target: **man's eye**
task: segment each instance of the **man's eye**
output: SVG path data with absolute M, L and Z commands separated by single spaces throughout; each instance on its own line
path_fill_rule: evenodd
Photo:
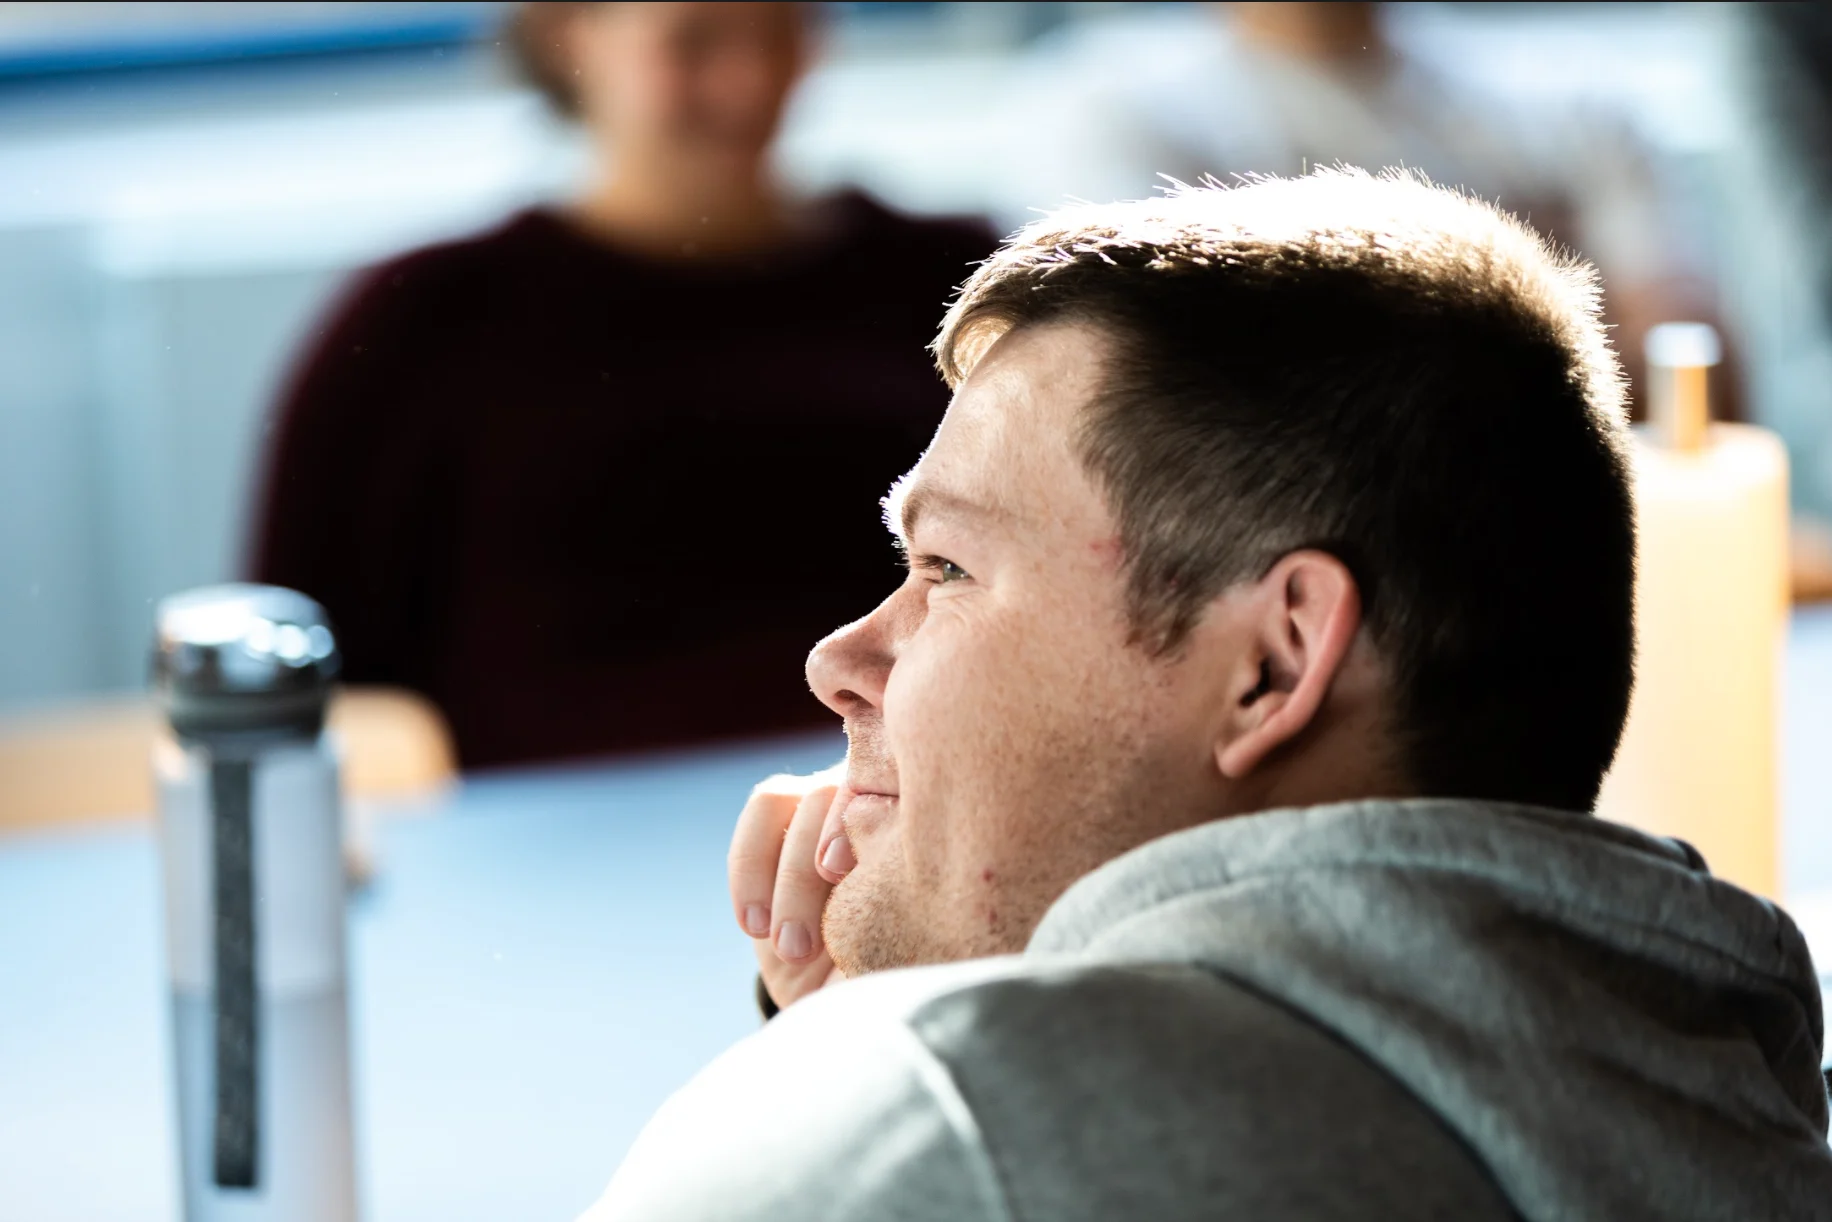
M 928 555 L 916 557 L 915 567 L 922 571 L 935 574 L 933 579 L 936 584 L 944 584 L 971 578 L 969 573 L 953 562 L 943 557 Z

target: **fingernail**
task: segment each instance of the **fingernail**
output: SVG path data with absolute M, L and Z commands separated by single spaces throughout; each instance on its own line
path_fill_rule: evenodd
M 770 922 L 770 914 L 767 906 L 760 904 L 750 904 L 744 908 L 744 923 L 747 930 L 752 936 L 761 938 L 769 936 Z
M 790 921 L 784 923 L 777 934 L 776 945 L 779 956 L 785 959 L 797 960 L 807 957 L 813 950 L 812 940 L 809 930 L 800 922 Z
M 847 836 L 842 833 L 830 841 L 821 859 L 821 866 L 830 873 L 842 876 L 850 872 L 857 864 Z

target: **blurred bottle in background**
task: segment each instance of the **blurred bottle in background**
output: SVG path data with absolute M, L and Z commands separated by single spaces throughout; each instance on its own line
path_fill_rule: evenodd
M 1596 807 L 1599 815 L 1687 841 L 1699 850 L 1714 873 L 1756 893 L 1781 898 L 1779 804 L 1781 679 L 1788 604 L 1788 458 L 1780 439 L 1769 430 L 1748 424 L 1711 422 L 1709 377 L 1722 355 L 1718 335 L 1702 323 L 1668 323 L 1648 333 L 1646 385 L 1650 393 L 1649 422 L 1636 431 L 1632 453 L 1637 514 L 1636 683 L 1627 726 Z
M 558 108 L 586 126 L 599 163 L 588 188 L 568 206 L 527 210 L 480 236 L 415 252 L 375 269 L 353 285 L 302 359 L 277 412 L 251 566 L 255 578 L 310 593 L 336 618 L 350 681 L 398 684 L 427 694 L 447 714 L 464 768 L 664 746 L 828 723 L 800 673 L 810 643 L 872 607 L 899 579 L 875 503 L 928 442 L 947 397 L 924 352 L 949 292 L 994 245 L 983 223 L 901 217 L 860 192 L 796 199 L 779 186 L 769 157 L 783 108 L 814 50 L 811 7 L 798 4 L 615 3 L 523 5 L 509 31 L 526 69 Z

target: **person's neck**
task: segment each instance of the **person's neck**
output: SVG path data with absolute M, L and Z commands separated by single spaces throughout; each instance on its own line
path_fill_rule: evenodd
M 1397 757 L 1393 741 L 1385 734 L 1377 695 L 1365 687 L 1372 679 L 1356 667 L 1338 677 L 1338 691 L 1318 712 L 1304 734 L 1268 758 L 1262 767 L 1234 787 L 1228 798 L 1226 816 L 1357 801 L 1412 798 L 1420 795 Z
M 766 171 L 718 182 L 682 181 L 686 176 L 626 167 L 611 171 L 576 201 L 573 214 L 584 228 L 610 242 L 668 260 L 730 257 L 778 245 L 790 230 L 790 208 Z

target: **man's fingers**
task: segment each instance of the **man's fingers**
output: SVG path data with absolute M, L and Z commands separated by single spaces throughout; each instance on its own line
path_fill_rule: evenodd
M 752 942 L 756 953 L 760 975 L 771 998 L 779 1008 L 787 1008 L 807 995 L 843 977 L 823 950 L 804 963 L 792 964 L 781 959 L 769 942 L 759 939 Z
M 820 920 L 831 886 L 816 869 L 814 848 L 827 846 L 835 795 L 845 767 L 844 763 L 812 776 L 772 776 L 755 789 L 737 821 L 728 858 L 732 903 L 740 927 L 753 937 L 762 978 L 776 1004 L 785 1007 L 837 975 L 820 942 Z
M 836 800 L 829 803 L 816 845 L 816 870 L 829 884 L 837 884 L 856 864 L 851 845 L 842 822 L 843 804 Z
M 771 783 L 789 778 L 772 778 L 752 792 L 736 823 L 728 858 L 728 878 L 734 913 L 741 928 L 752 937 L 763 938 L 770 934 L 770 909 L 778 865 L 786 832 L 803 794 Z
M 763 781 L 753 791 L 736 824 L 728 856 L 728 878 L 734 913 L 740 927 L 751 936 L 764 939 L 770 935 L 772 898 L 785 835 L 802 798 L 824 789 L 831 793 L 844 769 L 843 763 L 809 776 L 775 775 Z
M 771 904 L 772 936 L 777 954 L 788 963 L 803 963 L 814 957 L 820 948 L 820 920 L 831 886 L 816 870 L 815 852 L 829 807 L 833 804 L 834 790 L 825 786 L 804 796 L 793 815 L 781 847 Z

